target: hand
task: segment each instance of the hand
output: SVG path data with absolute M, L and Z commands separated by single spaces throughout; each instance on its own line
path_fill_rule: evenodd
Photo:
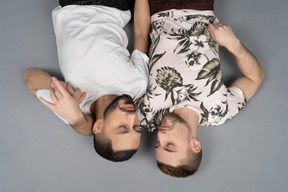
M 208 30 L 210 33 L 214 41 L 220 45 L 226 47 L 229 51 L 233 53 L 239 46 L 240 41 L 239 40 L 235 35 L 231 28 L 227 25 L 219 23 L 215 24 L 209 24 L 208 26 Z
M 76 88 L 75 92 L 74 90 L 71 86 L 69 82 L 66 84 L 65 82 L 61 81 L 58 80 L 59 83 L 64 87 L 65 87 L 68 92 L 78 100 L 79 104 L 81 104 L 81 103 L 85 97 L 86 96 L 86 92 L 81 93 L 83 92 L 78 88 Z M 52 80 L 52 79 L 51 77 L 50 88 L 52 90 L 57 90 L 57 88 L 55 84 Z
M 56 86 L 54 82 L 53 83 L 52 78 L 51 76 L 50 84 L 50 88 L 51 90 L 56 88 Z M 60 84 L 64 87 L 66 87 L 66 83 L 62 81 L 60 81 L 58 80 Z
M 54 77 L 52 77 L 52 81 L 55 85 L 55 89 L 50 90 L 50 96 L 54 104 L 48 102 L 42 98 L 40 96 L 39 100 L 46 106 L 54 111 L 59 115 L 67 120 L 71 125 L 77 123 L 78 120 L 83 118 L 84 115 L 81 110 L 79 106 L 79 102 L 83 100 L 86 94 L 86 92 L 82 93 L 80 89 L 78 88 L 74 91 L 68 82 L 66 90 L 62 83 L 60 82 Z

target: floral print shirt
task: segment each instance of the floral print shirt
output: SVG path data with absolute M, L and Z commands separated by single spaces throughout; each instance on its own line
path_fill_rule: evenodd
M 146 94 L 138 103 L 139 108 L 138 115 L 141 127 L 153 131 L 161 125 L 163 115 L 168 112 L 172 112 L 176 109 L 186 107 L 191 109 L 199 115 L 199 125 L 207 126 L 220 125 L 240 111 L 245 106 L 246 102 L 243 92 L 238 87 L 227 87 L 223 84 L 222 73 L 220 66 L 218 45 L 211 37 L 207 27 L 209 23 L 217 23 L 218 19 L 215 16 L 213 11 L 183 10 L 176 10 L 172 9 L 154 14 L 151 18 L 151 30 L 150 35 L 151 39 L 150 56 L 150 61 L 148 66 L 149 74 L 149 83 Z

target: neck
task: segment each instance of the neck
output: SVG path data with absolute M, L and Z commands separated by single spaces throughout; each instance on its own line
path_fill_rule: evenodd
M 189 125 L 191 132 L 191 137 L 197 139 L 197 135 L 198 125 L 199 118 L 198 114 L 194 111 L 190 109 L 186 108 L 185 108 L 174 109 L 173 113 L 178 115 Z
M 96 120 L 99 119 L 103 119 L 103 115 L 105 110 L 110 103 L 118 96 L 116 95 L 106 95 L 102 96 L 95 101 L 91 104 L 90 109 L 91 113 L 95 115 L 94 116 Z

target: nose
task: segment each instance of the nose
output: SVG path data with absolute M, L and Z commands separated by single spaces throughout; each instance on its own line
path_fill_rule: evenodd
M 162 142 L 166 135 L 166 132 L 165 131 L 161 131 L 159 130 L 157 134 L 158 140 L 160 143 Z
M 127 123 L 129 127 L 133 128 L 133 127 L 136 121 L 137 123 L 138 121 L 138 119 L 136 113 L 127 113 L 125 119 L 126 119 L 126 123 Z
M 127 120 L 132 121 L 136 120 L 137 116 L 136 117 L 136 113 L 127 113 L 126 116 Z

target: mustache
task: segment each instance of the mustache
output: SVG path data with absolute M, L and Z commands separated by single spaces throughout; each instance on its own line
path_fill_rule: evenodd
M 120 110 L 127 113 L 136 113 L 136 109 L 132 110 L 127 110 L 124 108 L 119 107 Z

